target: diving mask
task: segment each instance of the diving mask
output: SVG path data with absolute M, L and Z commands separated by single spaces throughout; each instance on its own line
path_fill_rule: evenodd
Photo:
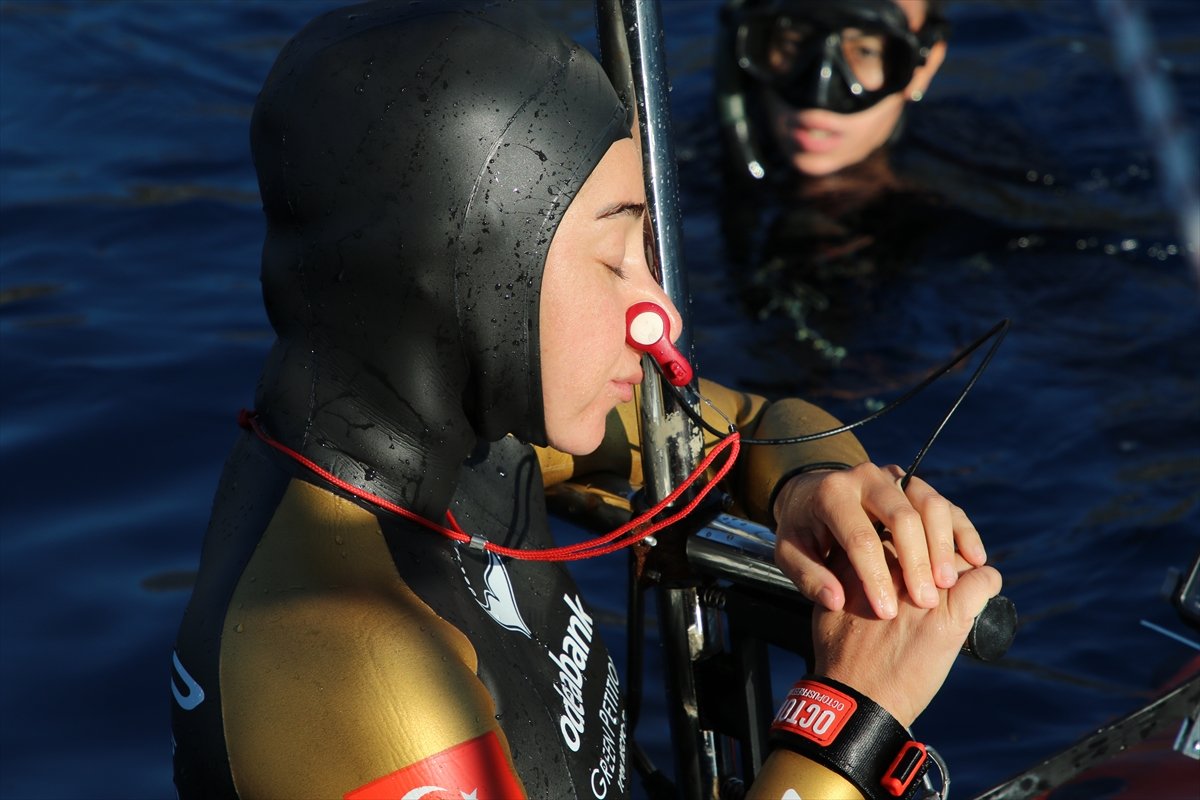
M 885 97 L 907 87 L 916 68 L 924 64 L 932 46 L 943 37 L 944 25 L 930 16 L 919 33 L 910 30 L 905 12 L 891 0 L 772 0 L 764 4 L 751 6 L 738 12 L 735 42 L 738 67 L 774 90 L 784 101 L 796 108 L 819 108 L 841 113 L 853 113 L 871 107 Z

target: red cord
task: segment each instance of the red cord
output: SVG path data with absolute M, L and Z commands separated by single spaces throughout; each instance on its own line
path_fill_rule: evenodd
M 613 531 L 599 538 L 571 545 L 540 549 L 525 549 L 511 548 L 486 542 L 483 546 L 486 551 L 518 560 L 545 561 L 565 561 L 580 560 L 607 554 L 638 542 L 675 523 L 690 513 L 727 474 L 734 464 L 740 451 L 740 436 L 735 430 L 713 447 L 688 478 L 659 503 Z M 444 527 L 384 498 L 361 489 L 335 476 L 306 457 L 270 437 L 263 428 L 256 413 L 244 409 L 239 412 L 239 426 L 256 434 L 264 443 L 299 463 L 326 481 L 353 496 L 391 512 L 460 543 L 470 543 L 473 537 L 465 532 L 449 510 L 445 514 L 450 527 Z M 642 531 L 638 529 L 676 500 L 708 469 L 719 455 L 727 449 L 731 452 L 714 475 L 682 509 L 657 522 L 649 524 Z

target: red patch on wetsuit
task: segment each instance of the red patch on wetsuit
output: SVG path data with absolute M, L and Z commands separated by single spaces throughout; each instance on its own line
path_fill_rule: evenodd
M 481 736 L 450 748 L 371 782 L 344 795 L 344 800 L 511 800 L 525 796 L 494 731 Z

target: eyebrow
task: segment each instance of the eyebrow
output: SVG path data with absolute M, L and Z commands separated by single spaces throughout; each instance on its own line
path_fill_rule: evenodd
M 596 217 L 597 220 L 608 219 L 619 216 L 626 216 L 641 217 L 645 211 L 645 204 L 637 202 L 623 202 L 608 207 L 602 210 Z

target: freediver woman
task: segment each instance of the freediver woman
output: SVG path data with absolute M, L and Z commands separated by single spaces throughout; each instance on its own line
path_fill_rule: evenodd
M 250 139 L 267 222 L 261 265 L 264 302 L 277 337 L 219 483 L 197 578 L 171 657 L 175 778 L 180 798 L 629 797 L 631 789 L 619 679 L 587 604 L 561 561 L 543 558 L 551 544 L 539 455 L 588 463 L 627 463 L 632 445 L 614 408 L 628 402 L 642 374 L 641 352 L 627 343 L 627 310 L 642 302 L 660 307 L 677 337 L 680 317 L 649 271 L 644 242 L 644 186 L 628 114 L 596 60 L 518 3 L 373 3 L 338 10 L 314 19 L 284 47 L 257 98 Z M 730 477 L 730 488 L 759 519 L 779 526 L 779 565 L 822 606 L 815 614 L 816 674 L 794 691 L 777 724 L 780 741 L 751 790 L 761 796 L 876 797 L 878 772 L 914 747 L 906 729 L 939 689 L 976 615 L 1001 584 L 967 515 L 917 478 L 902 492 L 898 467 L 875 467 L 851 435 L 801 445 L 750 449 Z M 833 418 L 798 399 L 772 403 L 700 382 L 742 429 L 760 437 L 832 428 Z M 838 705 L 817 723 L 840 757 L 808 740 L 796 706 L 804 691 Z M 886 543 L 874 531 L 876 520 L 895 532 Z

